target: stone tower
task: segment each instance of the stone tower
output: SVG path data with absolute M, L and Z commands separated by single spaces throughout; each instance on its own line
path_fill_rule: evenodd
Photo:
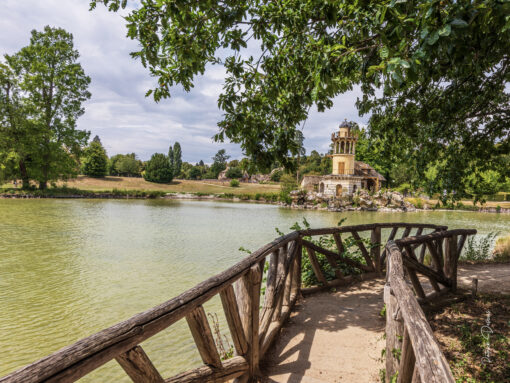
M 338 132 L 332 134 L 333 150 L 332 158 L 333 158 L 332 174 L 337 175 L 354 175 L 355 149 L 357 140 L 357 136 L 353 133 L 351 123 L 346 120 L 340 124 Z

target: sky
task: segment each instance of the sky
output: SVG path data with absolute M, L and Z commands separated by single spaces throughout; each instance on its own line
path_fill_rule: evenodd
M 99 136 L 109 156 L 134 152 L 143 160 L 147 160 L 154 152 L 166 153 L 169 145 L 177 141 L 182 145 L 183 160 L 193 163 L 203 160 L 207 163 L 212 162 L 211 157 L 223 147 L 232 158 L 242 158 L 243 154 L 239 145 L 226 142 L 217 144 L 212 138 L 218 131 L 217 122 L 221 120 L 221 111 L 217 106 L 217 99 L 222 89 L 224 71 L 221 66 L 210 66 L 203 76 L 198 78 L 193 89 L 188 94 L 179 87 L 172 89 L 172 98 L 155 103 L 152 97 L 145 98 L 145 94 L 156 82 L 140 62 L 130 58 L 129 53 L 137 50 L 137 42 L 127 38 L 125 22 L 121 14 L 108 12 L 101 4 L 93 11 L 89 11 L 89 0 L 2 0 L 2 11 L 0 15 L 0 55 L 13 53 L 29 43 L 31 29 L 41 30 L 47 25 L 63 28 L 74 35 L 74 46 L 80 53 L 80 62 L 85 72 L 92 80 L 89 90 L 93 95 L 85 104 L 85 113 L 78 121 L 78 128 L 91 131 L 91 140 L 95 135 Z M 369 117 L 359 117 L 355 104 L 356 100 L 361 94 L 359 88 L 336 97 L 332 109 L 322 113 L 312 110 L 304 126 L 305 146 L 308 154 L 312 150 L 326 152 L 329 147 L 331 134 L 344 119 L 356 121 L 361 125 L 365 125 Z

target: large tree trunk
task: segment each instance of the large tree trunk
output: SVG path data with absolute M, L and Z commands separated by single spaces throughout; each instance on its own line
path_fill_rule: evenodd
M 29 180 L 28 174 L 27 172 L 26 165 L 23 159 L 21 160 L 19 160 L 19 166 L 22 183 L 22 188 L 24 189 L 28 189 L 30 185 Z

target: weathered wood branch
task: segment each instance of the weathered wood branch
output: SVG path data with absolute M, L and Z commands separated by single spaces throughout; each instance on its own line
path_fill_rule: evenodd
M 134 383 L 164 383 L 164 380 L 152 363 L 152 362 L 146 354 L 141 346 L 135 346 L 134 348 L 116 357 L 117 361 Z
M 216 383 L 229 381 L 239 376 L 248 371 L 248 363 L 244 357 L 240 356 L 236 356 L 223 362 L 223 366 L 219 369 L 208 366 L 204 366 L 188 371 L 182 373 L 173 377 L 166 379 L 164 383 Z
M 424 314 L 419 304 L 404 280 L 403 264 L 402 257 L 400 250 L 395 242 L 389 242 L 386 247 L 388 251 L 389 256 L 388 260 L 390 264 L 389 273 L 389 283 L 392 291 L 398 303 L 402 317 L 409 334 L 409 336 L 416 359 L 416 364 L 422 381 L 433 383 L 454 383 L 454 379 L 446 359 L 442 353 Z

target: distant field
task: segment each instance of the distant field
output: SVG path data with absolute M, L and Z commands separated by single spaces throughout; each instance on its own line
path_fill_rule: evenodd
M 148 182 L 142 178 L 126 177 L 116 177 L 110 176 L 103 178 L 92 178 L 84 176 L 78 176 L 78 178 L 70 180 L 66 182 L 58 182 L 59 186 L 67 185 L 69 187 L 73 187 L 84 190 L 102 191 L 111 190 L 115 188 L 122 190 L 138 190 L 155 191 L 178 192 L 204 193 L 213 194 L 225 193 L 242 194 L 247 193 L 251 194 L 260 193 L 279 193 L 280 185 L 241 183 L 239 187 L 230 187 L 228 182 L 211 181 L 207 180 L 202 181 L 180 180 L 175 180 L 168 184 L 160 184 Z

